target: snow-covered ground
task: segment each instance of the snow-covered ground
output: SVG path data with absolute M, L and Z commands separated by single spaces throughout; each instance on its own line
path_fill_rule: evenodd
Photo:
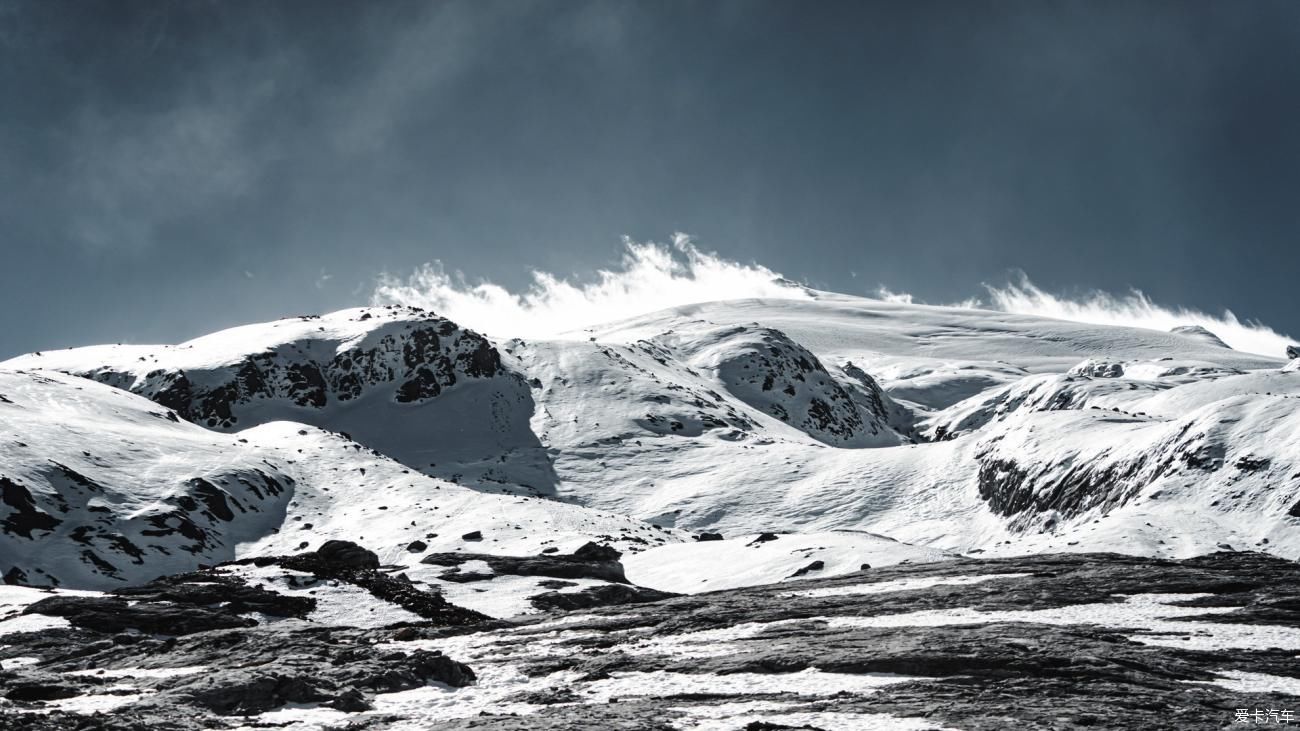
M 1159 332 L 977 310 L 923 306 L 814 292 L 803 300 L 735 300 L 672 308 L 545 341 L 485 338 L 424 310 L 376 306 L 237 328 L 173 346 L 102 346 L 31 354 L 0 364 L 0 476 L 6 486 L 0 572 L 30 583 L 107 586 L 241 556 L 293 552 L 335 537 L 365 544 L 418 581 L 438 586 L 437 571 L 417 562 L 424 553 L 454 551 L 523 555 L 605 541 L 624 552 L 629 578 L 648 586 L 690 592 L 786 579 L 816 560 L 823 575 L 954 553 L 998 555 L 1052 551 L 1112 550 L 1180 558 L 1230 546 L 1300 557 L 1300 376 L 1281 359 L 1234 351 L 1200 332 Z M 536 586 L 504 576 L 491 582 L 443 587 L 466 602 L 504 615 L 529 609 L 520 598 Z M 719 531 L 730 540 L 693 543 L 700 531 Z M 746 537 L 779 533 L 779 541 L 749 547 Z

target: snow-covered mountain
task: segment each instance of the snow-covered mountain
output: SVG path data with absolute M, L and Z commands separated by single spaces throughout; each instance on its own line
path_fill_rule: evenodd
M 40 583 L 38 568 L 73 586 L 116 578 L 96 558 L 137 579 L 263 551 L 287 552 L 333 537 L 373 544 L 384 560 L 437 579 L 417 563 L 423 551 L 468 549 L 462 534 L 483 533 L 482 554 L 529 553 L 560 541 L 566 551 L 603 536 L 628 553 L 629 575 L 663 576 L 662 566 L 685 571 L 669 590 L 698 590 L 726 579 L 730 567 L 707 560 L 722 548 L 689 540 L 689 533 L 718 532 L 728 537 L 786 533 L 786 554 L 750 571 L 754 581 L 784 579 L 793 561 L 820 562 L 828 575 L 868 561 L 882 535 L 901 542 L 891 561 L 954 553 L 1016 554 L 1053 550 L 1117 550 L 1177 558 L 1229 546 L 1300 556 L 1300 379 L 1285 361 L 1234 351 L 1200 328 L 1162 332 L 814 293 L 809 300 L 737 300 L 673 308 L 550 340 L 488 338 L 423 310 L 376 306 L 235 328 L 174 346 L 111 345 L 36 353 L 5 362 L 5 439 L 33 446 L 0 455 L 9 541 L 15 546 L 14 579 Z M 142 534 L 169 510 L 196 526 L 161 537 Z M 78 497 L 82 477 L 111 498 Z
M 53 371 L 0 370 L 0 573 L 8 583 L 99 588 L 120 586 L 253 554 L 305 550 L 333 538 L 364 540 L 389 562 L 430 550 L 455 550 L 481 546 L 487 551 L 532 553 L 547 549 L 572 550 L 587 541 L 603 541 L 623 549 L 642 549 L 684 539 L 680 533 L 654 528 L 638 520 L 522 495 L 486 494 L 423 475 L 340 434 L 281 420 L 227 435 L 186 422 L 173 411 L 132 393 Z

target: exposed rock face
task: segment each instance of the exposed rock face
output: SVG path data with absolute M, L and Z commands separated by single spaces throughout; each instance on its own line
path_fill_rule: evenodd
M 377 555 L 373 552 L 349 541 L 337 540 L 328 540 L 314 552 L 316 561 L 321 565 L 336 571 L 353 570 L 377 569 L 380 564 Z
M 1295 359 L 1300 358 L 1300 345 L 1290 345 L 1286 347 L 1286 354 L 1287 358 L 1291 359 Z
M 440 595 L 421 590 L 409 582 L 380 572 L 378 560 L 374 553 L 354 543 L 334 540 L 326 542 L 318 551 L 270 559 L 250 559 L 234 563 L 272 563 L 292 570 L 310 573 L 318 578 L 342 581 L 363 588 L 376 598 L 397 605 L 410 612 L 443 625 L 463 625 L 489 621 L 489 616 L 451 604 Z
M 250 586 L 235 578 L 209 572 L 196 572 L 160 578 L 144 585 L 116 590 L 105 596 L 55 596 L 30 604 L 23 613 L 62 617 L 75 627 L 107 633 L 130 631 L 153 634 L 183 635 L 212 630 L 255 626 L 258 622 L 243 615 L 254 614 L 291 618 L 304 618 L 317 607 L 314 598 L 290 597 L 258 587 Z
M 456 689 L 482 678 L 464 702 L 388 704 L 383 713 L 346 716 L 358 728 L 571 730 L 593 728 L 661 731 L 725 717 L 733 728 L 771 728 L 944 727 L 990 731 L 1011 727 L 1046 728 L 1220 729 L 1231 726 L 1238 709 L 1296 708 L 1294 655 L 1300 646 L 1300 564 L 1255 553 L 1221 553 L 1179 562 L 1104 554 L 1074 554 L 889 566 L 858 574 L 610 606 L 582 607 L 579 613 L 450 630 L 432 625 L 370 630 L 291 624 L 207 630 L 172 638 L 108 634 L 76 627 L 6 635 L 0 658 L 0 729 L 197 729 L 260 725 L 270 719 L 234 718 L 297 703 L 363 714 L 378 695 L 439 682 Z M 110 683 L 128 683 L 135 695 L 103 716 L 83 717 L 52 709 L 46 703 L 89 695 L 104 698 Z M 468 666 L 436 651 L 446 642 Z M 527 676 L 528 685 L 493 678 Z M 495 700 L 485 708 L 474 703 L 486 694 Z
M 621 584 L 606 584 L 570 592 L 551 592 L 533 596 L 529 600 L 534 607 L 544 611 L 562 610 L 567 611 L 635 603 L 660 601 L 678 595 L 652 589 Z
M 374 319 L 373 329 L 357 328 L 360 335 L 337 345 L 328 335 L 312 340 L 309 327 L 303 331 L 309 335 L 272 343 L 266 351 L 245 355 L 233 363 L 193 364 L 189 367 L 167 366 L 141 373 L 139 368 L 125 371 L 109 365 L 78 374 L 134 392 L 174 410 L 182 419 L 213 428 L 230 428 L 240 425 L 243 413 L 261 402 L 282 402 L 306 409 L 322 409 L 331 404 L 355 400 L 377 387 L 386 387 L 393 402 L 416 403 L 435 398 L 462 379 L 492 378 L 502 372 L 499 353 L 485 338 L 433 314 L 409 309 L 377 308 L 372 312 L 364 310 L 353 315 L 358 322 Z M 168 361 L 169 349 L 139 358 Z M 321 321 L 319 317 L 298 318 L 303 324 Z M 170 350 L 195 347 L 191 343 Z
M 707 359 L 712 360 L 720 378 L 732 394 L 745 403 L 791 425 L 817 439 L 836 446 L 864 446 L 887 431 L 884 414 L 873 414 L 871 419 L 865 419 L 853 397 L 826 369 L 815 355 L 780 331 L 771 328 L 739 327 L 720 331 L 715 336 L 717 343 L 708 349 Z M 873 391 L 877 399 L 884 398 L 878 387 Z M 883 403 L 875 407 L 884 412 Z
M 779 330 L 755 325 L 723 326 L 701 321 L 624 345 L 593 345 L 609 362 L 573 377 L 609 383 L 646 405 L 646 415 L 637 421 L 640 428 L 658 434 L 694 437 L 713 431 L 733 441 L 774 427 L 769 418 L 803 433 L 821 443 L 848 448 L 893 446 L 907 441 L 895 429 L 894 421 L 906 421 L 903 413 L 866 372 L 850 363 L 832 373 L 812 352 Z M 566 387 L 567 378 L 553 380 L 547 388 Z
M 228 726 L 214 717 L 261 713 L 290 703 L 315 704 L 353 713 L 370 709 L 373 694 L 418 688 L 434 681 L 460 688 L 476 680 L 472 669 L 435 651 L 379 649 L 375 643 L 389 639 L 391 632 L 274 621 L 309 618 L 317 608 L 316 598 L 286 595 L 249 584 L 233 575 L 212 570 L 168 577 L 103 596 L 57 595 L 31 603 L 22 613 L 29 617 L 61 617 L 72 626 L 7 635 L 0 657 L 0 719 L 0 728 L 137 728 L 219 728 Z M 76 715 L 24 716 L 30 724 L 9 725 L 13 713 L 39 709 L 41 702 L 87 695 L 111 698 L 120 677 L 138 689 L 129 710 L 111 720 L 86 721 Z M 327 552 L 345 563 L 358 547 L 352 544 Z M 22 653 L 38 661 L 34 667 L 11 661 Z M 443 622 L 426 622 L 427 627 L 444 626 Z
M 460 572 L 459 566 L 468 562 L 486 562 L 495 575 L 542 576 L 564 579 L 585 578 L 627 584 L 623 567 L 619 560 L 620 552 L 608 546 L 587 543 L 572 554 L 549 554 L 537 556 L 506 556 L 457 552 L 431 554 L 421 559 L 421 563 L 453 568 L 442 577 L 447 580 L 456 580 L 455 575 Z M 475 574 L 463 580 L 469 581 L 490 579 L 494 574 Z
M 1100 515 L 1136 500 L 1140 494 L 1149 500 L 1161 500 L 1163 495 L 1191 494 L 1210 506 L 1229 505 L 1244 498 L 1243 482 L 1249 480 L 1270 485 L 1294 485 L 1299 464 L 1295 452 L 1275 446 L 1293 441 L 1300 418 L 1285 397 L 1255 403 L 1245 396 L 1216 402 L 1178 420 L 1152 421 L 1139 414 L 1116 414 L 1097 409 L 1059 413 L 1025 413 L 992 426 L 974 446 L 980 493 L 995 513 L 1011 518 L 1009 526 L 1018 531 L 1052 530 L 1059 522 Z M 1294 504 L 1293 491 L 1269 490 L 1251 500 L 1251 511 L 1262 519 L 1279 519 Z M 1050 437 L 1054 434 L 1081 432 L 1099 425 L 1092 438 L 1068 441 Z M 1140 429 L 1112 428 L 1114 424 L 1144 427 Z
M 0 390 L 8 395 L 0 404 L 0 575 L 7 584 L 101 588 L 121 586 L 234 558 L 235 544 L 256 539 L 277 528 L 297 484 L 280 463 L 243 448 L 236 440 L 168 417 L 156 404 L 116 389 L 59 373 L 0 370 Z
M 235 431 L 275 421 L 294 421 L 349 435 L 360 443 L 419 470 L 436 475 L 435 465 L 484 457 L 498 451 L 535 449 L 538 445 L 528 426 L 534 406 L 530 388 L 523 376 L 506 368 L 496 347 L 483 336 L 429 312 L 416 308 L 391 306 L 350 309 L 321 316 L 308 316 L 234 328 L 173 346 L 103 346 L 29 355 L 16 360 L 18 367 L 62 372 L 84 377 L 145 397 L 164 408 L 158 411 L 163 418 L 180 419 L 218 431 Z
M 1118 378 L 1125 375 L 1123 363 L 1114 361 L 1089 359 L 1070 369 L 1068 374 L 1074 376 L 1085 376 L 1097 378 Z

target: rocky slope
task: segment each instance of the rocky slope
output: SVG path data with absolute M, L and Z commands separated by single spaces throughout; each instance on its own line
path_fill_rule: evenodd
M 438 469 L 438 461 L 470 462 L 496 458 L 502 451 L 534 449 L 536 440 L 527 427 L 533 406 L 528 385 L 520 375 L 503 368 L 498 350 L 483 337 L 431 313 L 402 306 L 348 309 L 322 316 L 305 316 L 234 328 L 176 345 L 143 346 L 115 345 L 36 353 L 9 361 L 5 367 L 61 371 L 136 393 L 174 411 L 182 419 L 219 431 L 231 432 L 275 421 L 294 421 L 345 433 L 364 444 L 426 473 L 448 477 L 457 471 Z M 548 486 L 549 477 L 542 468 L 534 478 L 540 488 Z
M 369 540 L 387 560 L 417 561 L 419 550 L 539 551 L 551 546 L 566 550 L 599 539 L 628 551 L 688 539 L 688 535 L 647 525 L 642 521 L 524 495 L 486 494 L 423 475 L 342 435 L 291 422 L 273 422 L 232 435 L 211 431 L 180 419 L 174 411 L 120 389 L 51 371 L 31 372 L 0 369 L 0 573 L 5 583 L 101 589 L 132 584 L 261 551 L 287 552 L 315 548 L 327 539 Z
M 383 591 L 355 592 L 357 583 L 382 578 L 375 555 L 355 549 L 260 561 L 268 571 L 294 570 L 316 593 L 272 591 L 245 583 L 235 566 L 162 580 L 116 596 L 0 589 L 0 729 L 193 729 L 273 727 L 289 729 L 719 729 L 1071 729 L 1094 728 L 1216 729 L 1300 710 L 1300 677 L 1293 659 L 1300 646 L 1300 565 L 1259 553 L 1221 553 L 1176 562 L 1092 553 L 987 560 L 964 559 L 865 570 L 849 575 L 556 613 L 508 622 L 488 620 L 419 591 L 426 614 L 386 615 L 393 599 Z M 338 623 L 328 608 L 342 600 L 351 606 L 349 623 Z M 105 605 L 135 603 L 105 614 Z M 210 604 L 218 591 L 228 602 Z
M 283 461 L 249 449 L 231 436 L 214 433 L 180 419 L 174 411 L 119 390 L 87 380 L 51 372 L 0 371 L 0 565 L 5 583 L 99 586 L 144 579 L 233 558 L 237 543 L 255 540 L 280 528 L 296 484 Z

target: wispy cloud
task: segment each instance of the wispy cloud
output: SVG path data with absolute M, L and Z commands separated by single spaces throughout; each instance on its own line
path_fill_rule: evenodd
M 974 298 L 943 305 L 968 309 L 985 309 L 1094 324 L 1141 328 L 1168 332 L 1178 326 L 1198 325 L 1211 331 L 1232 348 L 1246 352 L 1280 357 L 1294 340 L 1259 322 L 1239 319 L 1233 312 L 1226 310 L 1220 315 L 1209 314 L 1195 309 L 1157 304 L 1137 288 L 1121 295 L 1095 290 L 1076 296 L 1057 295 L 1046 291 L 1034 284 L 1027 275 L 1021 272 L 1017 278 L 1002 286 L 984 284 L 988 299 Z M 906 304 L 923 303 L 911 294 L 895 292 L 882 285 L 876 292 L 876 298 L 889 302 Z
M 1292 339 L 1259 322 L 1239 319 L 1233 312 L 1226 310 L 1219 316 L 1188 308 L 1166 306 L 1154 302 L 1138 289 L 1117 295 L 1101 291 L 1093 291 L 1078 297 L 1059 296 L 1043 290 L 1022 274 L 1019 279 L 1002 286 L 984 285 L 991 300 L 989 308 L 1007 312 L 1040 316 L 1096 324 L 1134 327 L 1166 331 L 1178 326 L 1199 325 L 1209 330 L 1234 349 L 1281 358 Z
M 686 234 L 677 233 L 669 244 L 624 240 L 624 252 L 619 268 L 599 271 L 591 281 L 575 282 L 550 272 L 532 271 L 532 285 L 518 293 L 486 280 L 471 284 L 461 272 L 448 273 L 440 262 L 430 262 L 406 277 L 384 274 L 370 297 L 373 304 L 403 304 L 424 307 L 465 325 L 493 335 L 534 337 L 573 334 L 582 328 L 676 306 L 709 301 L 760 297 L 767 298 L 810 299 L 809 291 L 775 271 L 756 263 L 738 263 L 699 248 Z M 1241 320 L 1229 310 L 1218 316 L 1190 308 L 1157 304 L 1138 289 L 1119 295 L 1096 290 L 1074 297 L 1044 291 L 1023 274 L 1002 286 L 984 284 L 988 299 L 975 298 L 941 304 L 968 309 L 985 309 L 1094 324 L 1142 328 L 1167 332 L 1177 326 L 1199 325 L 1213 332 L 1231 347 L 1247 352 L 1280 357 L 1293 339 L 1261 323 Z M 873 293 L 877 299 L 896 304 L 926 304 L 910 293 L 894 291 L 882 285 Z
M 518 294 L 491 282 L 468 283 L 462 273 L 448 274 L 440 262 L 429 263 L 405 279 L 385 274 L 371 298 L 375 304 L 404 304 L 424 307 L 470 327 L 498 336 L 553 336 L 598 323 L 630 317 L 663 308 L 708 301 L 757 297 L 807 299 L 811 297 L 804 289 L 764 266 L 730 261 L 697 247 L 686 234 L 675 234 L 670 245 L 623 240 L 625 249 L 619 268 L 599 271 L 591 282 L 574 282 L 548 272 L 532 271 L 532 286 Z

